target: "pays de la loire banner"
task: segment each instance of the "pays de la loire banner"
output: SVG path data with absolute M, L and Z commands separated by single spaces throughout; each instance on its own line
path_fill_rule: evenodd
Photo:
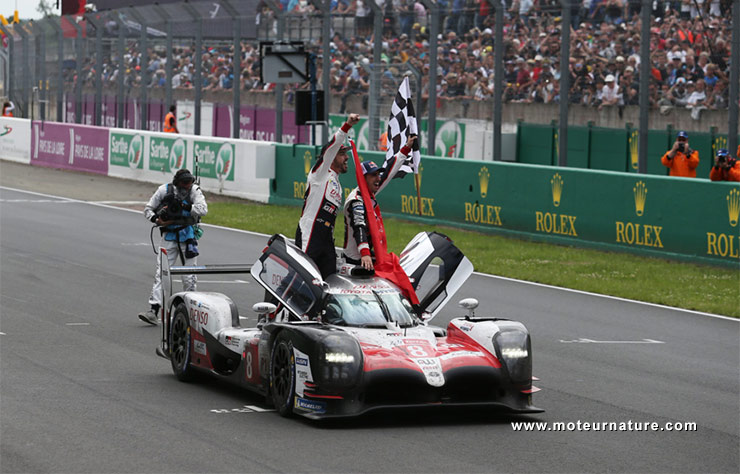
M 108 142 L 109 134 L 107 129 L 95 127 L 47 122 L 33 121 L 31 129 L 31 165 L 83 171 L 101 174 L 108 174 Z

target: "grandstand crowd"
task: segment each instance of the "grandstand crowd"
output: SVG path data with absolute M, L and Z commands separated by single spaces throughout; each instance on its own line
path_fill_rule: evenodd
M 728 107 L 731 30 L 730 16 L 731 0 L 657 0 L 652 2 L 650 33 L 650 106 L 666 113 L 673 108 L 689 108 L 696 119 L 702 109 L 722 109 Z M 640 0 L 584 0 L 574 2 L 571 12 L 571 39 L 569 63 L 570 85 L 569 98 L 571 103 L 603 108 L 638 104 L 640 82 L 641 44 Z M 560 96 L 561 9 L 557 0 L 501 0 L 505 3 L 503 99 L 507 102 L 558 103 Z M 437 100 L 486 100 L 494 94 L 493 79 L 494 12 L 487 0 L 438 0 L 441 10 L 438 39 Z M 411 0 L 385 0 L 381 8 L 383 12 L 382 60 L 385 65 L 382 80 L 396 85 L 408 70 L 404 65 L 409 63 L 422 73 L 422 97 L 427 98 L 429 91 L 429 17 L 422 3 Z M 363 0 L 337 0 L 331 4 L 333 13 L 354 22 L 352 34 L 332 33 L 329 69 L 331 91 L 341 99 L 343 113 L 346 98 L 357 95 L 367 97 L 370 82 L 368 65 L 373 58 L 372 11 Z M 242 90 L 269 91 L 276 85 L 262 83 L 260 78 L 258 42 L 242 41 L 240 50 L 241 74 L 235 78 L 233 46 L 227 43 L 204 46 L 202 53 L 203 90 L 230 90 L 237 84 Z M 147 60 L 143 59 L 136 42 L 129 42 L 121 69 L 113 47 L 102 71 L 104 83 L 114 86 L 120 73 L 127 88 L 139 87 L 143 77 L 149 77 L 149 87 L 164 87 L 166 79 L 164 48 L 149 48 Z M 188 44 L 174 47 L 172 88 L 192 89 L 194 81 L 194 46 Z M 311 15 L 315 8 L 304 0 L 281 0 L 282 8 L 290 14 Z M 92 87 L 95 78 L 94 59 L 88 58 L 83 66 L 83 81 Z M 265 5 L 260 5 L 260 23 L 270 25 L 275 16 Z M 66 80 L 70 83 L 77 81 L 75 69 L 65 70 Z M 311 47 L 320 50 L 320 39 Z M 150 74 L 142 76 L 142 67 Z

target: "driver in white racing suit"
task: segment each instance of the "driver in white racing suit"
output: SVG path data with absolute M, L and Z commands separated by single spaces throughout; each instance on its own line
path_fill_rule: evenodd
M 309 173 L 302 212 L 296 232 L 295 242 L 316 264 L 324 278 L 336 272 L 336 257 L 333 234 L 336 217 L 343 201 L 342 187 L 339 181 L 339 175 L 348 172 L 348 152 L 351 148 L 343 145 L 352 126 L 359 122 L 359 114 L 350 114 L 344 125 L 337 131 L 329 142 L 323 146 L 316 163 Z
M 199 186 L 194 185 L 195 178 L 188 169 L 177 170 L 172 183 L 162 184 L 151 197 L 144 210 L 144 217 L 159 226 L 161 233 L 160 247 L 165 248 L 170 267 L 174 265 L 177 259 L 183 266 L 193 266 L 197 264 L 198 247 L 193 225 L 208 212 L 206 200 Z M 157 255 L 154 282 L 149 299 L 150 309 L 137 315 L 141 321 L 154 325 L 158 324 L 158 315 L 162 302 L 159 255 Z M 196 275 L 184 275 L 182 279 L 184 291 L 195 291 L 197 280 Z

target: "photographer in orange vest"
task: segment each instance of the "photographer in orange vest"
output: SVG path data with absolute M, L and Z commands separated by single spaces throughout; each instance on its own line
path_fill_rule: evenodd
M 699 163 L 699 154 L 697 150 L 692 150 L 689 145 L 687 132 L 680 130 L 677 134 L 677 138 L 670 150 L 664 154 L 661 161 L 663 165 L 670 169 L 670 176 L 689 177 L 696 178 L 696 169 Z
M 710 180 L 715 181 L 740 181 L 740 162 L 735 158 L 731 157 L 727 149 L 722 148 L 718 150 L 715 159 L 715 163 L 710 172 Z
M 2 111 L 2 116 L 5 117 L 14 117 L 13 113 L 14 107 L 13 103 L 9 101 L 7 101 L 3 104 Z
M 167 133 L 180 133 L 176 126 L 175 105 L 171 105 L 169 109 L 169 113 L 165 116 L 163 132 Z

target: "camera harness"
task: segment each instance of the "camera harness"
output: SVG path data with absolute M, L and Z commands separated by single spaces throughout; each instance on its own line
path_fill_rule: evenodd
M 185 256 L 180 245 L 180 231 L 188 227 L 197 225 L 198 221 L 197 220 L 192 224 L 179 225 L 175 224 L 164 227 L 156 225 L 152 226 L 150 233 L 150 240 L 153 251 L 156 256 L 157 252 L 153 237 L 154 228 L 160 228 L 160 234 L 164 234 L 168 232 L 174 232 L 177 244 L 178 254 L 183 265 L 185 265 Z M 175 190 L 176 186 L 172 183 L 168 183 L 167 188 L 167 193 L 165 197 L 156 212 L 157 217 L 161 212 L 165 206 L 171 206 L 171 204 L 177 201 L 175 194 Z M 181 213 L 183 209 L 179 208 L 178 212 Z M 193 233 L 197 235 L 197 231 Z

